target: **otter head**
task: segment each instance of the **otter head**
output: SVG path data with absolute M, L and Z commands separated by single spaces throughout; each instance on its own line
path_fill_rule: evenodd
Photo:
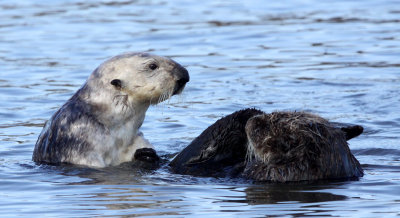
M 179 64 L 168 58 L 152 55 L 145 53 L 128 53 L 116 56 L 103 63 L 92 75 L 89 79 L 89 83 L 92 80 L 102 83 L 102 87 L 106 87 L 117 92 L 114 96 L 124 96 L 130 100 L 137 103 L 156 104 L 169 98 L 173 95 L 181 93 L 189 79 L 189 75 L 187 70 Z
M 324 144 L 331 132 L 328 121 L 318 116 L 302 112 L 273 112 L 273 113 L 256 116 L 249 119 L 246 125 L 246 132 L 249 144 L 248 149 L 248 157 L 255 157 L 257 161 L 270 164 L 284 163 L 285 162 L 300 158 L 301 155 L 309 157 L 318 154 L 320 151 L 320 146 Z
M 299 143 L 299 138 L 303 135 L 300 130 L 296 130 L 299 128 L 299 121 L 298 119 L 301 114 L 286 112 L 276 112 L 269 114 L 264 114 L 252 117 L 246 124 L 245 130 L 248 138 L 248 157 L 250 158 L 254 157 L 258 161 L 260 161 L 266 164 L 272 164 L 281 163 L 292 158 L 294 149 Z M 296 131 L 299 131 L 298 135 Z

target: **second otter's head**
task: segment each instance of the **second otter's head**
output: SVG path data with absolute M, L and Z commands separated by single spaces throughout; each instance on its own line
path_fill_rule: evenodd
M 94 73 L 90 77 L 88 82 L 94 82 L 101 83 L 101 87 L 107 87 L 107 90 L 113 90 L 118 92 L 118 95 L 123 95 L 135 102 L 140 103 L 145 103 L 156 104 L 169 98 L 173 95 L 181 93 L 189 79 L 188 71 L 178 63 L 168 58 L 152 55 L 145 53 L 126 53 L 114 57 L 108 60 L 98 67 Z
M 248 157 L 254 157 L 259 161 L 270 164 L 284 163 L 299 159 L 303 156 L 311 157 L 319 154 L 321 149 L 329 146 L 331 136 L 334 132 L 333 127 L 330 127 L 328 121 L 316 115 L 303 112 L 274 112 L 272 113 L 255 116 L 248 120 L 245 128 L 249 143 L 248 148 Z

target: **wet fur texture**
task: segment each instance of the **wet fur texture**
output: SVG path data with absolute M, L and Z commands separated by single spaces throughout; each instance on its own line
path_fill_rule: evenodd
M 279 182 L 346 178 L 359 177 L 363 176 L 363 172 L 359 163 L 351 153 L 346 140 L 346 135 L 340 128 L 336 128 L 326 120 L 316 115 L 302 112 L 275 112 L 270 114 L 265 114 L 253 117 L 246 123 L 246 133 L 248 137 L 248 162 L 243 173 L 244 177 L 260 181 L 275 181 Z
M 264 112 L 254 109 L 238 111 L 219 120 L 205 130 L 196 138 L 183 150 L 178 154 L 170 164 L 172 171 L 181 174 L 187 174 L 199 176 L 236 176 L 236 174 L 243 170 L 247 148 L 244 146 L 247 142 L 247 137 L 245 131 L 245 127 L 248 119 Z
M 148 107 L 152 104 L 156 104 L 182 91 L 189 78 L 187 70 L 177 63 L 170 59 L 144 53 L 126 53 L 114 57 L 101 64 L 90 76 L 86 82 L 46 123 L 36 143 L 32 158 L 35 162 L 55 164 L 64 163 L 77 164 L 95 167 L 105 167 L 133 160 L 136 149 L 148 148 L 153 149 L 152 145 L 145 139 L 139 129 L 143 122 Z
M 219 120 L 208 128 L 180 153 L 174 159 L 170 164 L 172 171 L 176 173 L 202 176 L 233 177 L 241 177 L 258 181 L 282 182 L 327 179 L 351 178 L 363 176 L 362 168 L 351 152 L 346 141 L 362 133 L 362 126 L 340 125 L 332 123 L 316 115 L 302 112 L 277 112 L 268 114 L 255 109 L 245 109 L 234 113 Z

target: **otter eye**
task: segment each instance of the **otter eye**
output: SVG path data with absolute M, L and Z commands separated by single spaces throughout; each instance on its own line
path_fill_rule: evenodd
M 152 70 L 154 70 L 158 68 L 159 67 L 155 64 L 153 63 L 149 65 L 149 68 Z
M 112 85 L 118 89 L 121 89 L 122 85 L 122 81 L 118 79 L 115 79 L 110 82 L 111 84 Z

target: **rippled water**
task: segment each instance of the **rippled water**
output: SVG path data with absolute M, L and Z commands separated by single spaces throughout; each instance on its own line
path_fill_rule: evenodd
M 168 215 L 172 217 L 193 215 L 244 216 L 357 216 L 384 217 L 400 215 L 400 23 L 400 1 L 338 1 L 322 3 L 316 0 L 264 2 L 260 1 L 155 1 L 0 1 L 0 148 L 0 209 L 3 216 L 35 215 L 62 216 L 79 216 Z M 171 158 L 209 125 L 221 117 L 241 108 L 255 107 L 268 112 L 279 110 L 304 110 L 317 113 L 333 121 L 361 124 L 365 127 L 365 134 L 350 141 L 350 147 L 365 169 L 366 175 L 358 181 L 336 181 L 305 184 L 250 184 L 246 181 L 211 178 L 197 178 L 172 174 L 164 167 L 154 172 L 133 169 L 127 164 L 117 167 L 96 170 L 67 166 L 61 167 L 37 166 L 30 160 L 34 145 L 44 123 L 83 83 L 92 70 L 106 58 L 127 51 L 147 51 L 171 57 L 186 66 L 192 78 L 183 94 L 149 110 L 142 131 L 165 159 Z

